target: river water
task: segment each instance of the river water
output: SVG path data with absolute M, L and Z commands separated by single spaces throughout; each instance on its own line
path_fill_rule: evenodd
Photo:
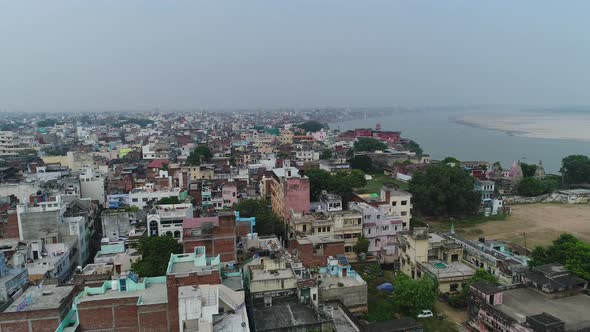
M 500 161 L 503 167 L 508 168 L 515 161 L 520 160 L 527 163 L 537 163 L 542 160 L 546 171 L 552 173 L 559 172 L 562 158 L 568 155 L 575 154 L 590 155 L 590 143 L 572 140 L 534 138 L 514 136 L 505 132 L 470 126 L 452 122 L 453 118 L 462 114 L 456 111 L 451 111 L 431 110 L 433 111 L 415 111 L 393 112 L 389 115 L 334 123 L 330 124 L 330 128 L 344 130 L 359 128 L 374 128 L 377 123 L 381 124 L 382 130 L 388 130 L 401 131 L 402 137 L 413 139 L 421 145 L 425 153 L 430 154 L 433 159 L 442 159 L 449 155 L 461 160 L 480 160 L 492 162 Z

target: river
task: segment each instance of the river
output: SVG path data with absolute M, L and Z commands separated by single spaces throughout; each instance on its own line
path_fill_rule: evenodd
M 414 111 L 392 112 L 391 115 L 346 121 L 330 124 L 330 128 L 344 130 L 359 128 L 374 128 L 377 123 L 381 124 L 382 130 L 388 130 L 401 131 L 402 137 L 413 139 L 421 145 L 425 153 L 430 154 L 433 159 L 442 159 L 449 155 L 461 160 L 482 160 L 491 162 L 500 161 L 503 167 L 508 168 L 515 161 L 520 160 L 527 163 L 537 163 L 542 160 L 546 171 L 550 173 L 558 173 L 562 158 L 568 155 L 575 154 L 590 155 L 590 143 L 572 140 L 534 138 L 517 136 L 500 131 L 470 126 L 453 122 L 452 119 L 464 113 L 456 111 L 425 111 Z

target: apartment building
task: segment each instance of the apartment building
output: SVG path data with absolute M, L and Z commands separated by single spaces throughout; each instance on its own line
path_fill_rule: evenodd
M 169 235 L 180 241 L 183 239 L 183 221 L 184 219 L 193 217 L 193 208 L 192 204 L 189 203 L 185 204 L 163 204 L 154 206 L 148 213 L 147 220 L 148 232 L 149 236 L 158 236 Z
M 287 166 L 282 168 L 276 168 L 272 170 L 271 195 L 271 202 L 273 211 L 286 220 L 290 218 L 292 210 L 296 212 L 308 212 L 310 209 L 310 187 L 309 178 L 300 174 L 300 171 L 294 167 Z

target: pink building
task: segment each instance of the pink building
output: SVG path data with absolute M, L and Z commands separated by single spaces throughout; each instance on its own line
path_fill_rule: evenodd
M 273 211 L 286 220 L 290 219 L 291 211 L 302 213 L 307 213 L 310 209 L 310 187 L 309 178 L 301 174 L 299 170 L 294 167 L 287 166 L 282 168 L 277 168 L 272 170 L 271 194 L 271 202 Z
M 224 207 L 231 208 L 235 204 L 238 202 L 237 193 L 237 186 L 236 182 L 226 182 L 223 186 L 222 192 L 223 204 Z
M 321 142 L 325 141 L 326 137 L 326 131 L 322 128 L 321 130 L 316 132 L 312 133 L 312 136 L 315 141 L 321 141 Z

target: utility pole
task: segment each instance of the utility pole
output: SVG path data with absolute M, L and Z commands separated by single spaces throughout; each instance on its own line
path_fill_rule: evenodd
M 523 232 L 524 242 L 525 252 L 525 256 L 528 256 L 528 252 L 526 238 L 526 232 Z

